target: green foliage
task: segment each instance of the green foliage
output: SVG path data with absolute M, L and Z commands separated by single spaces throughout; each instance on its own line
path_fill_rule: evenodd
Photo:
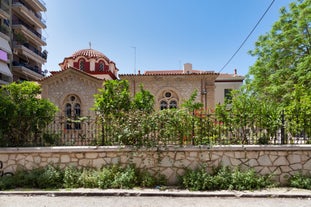
M 301 174 L 303 173 L 300 173 L 296 174 L 291 177 L 290 176 L 289 183 L 290 187 L 300 188 L 305 189 L 309 189 L 310 191 L 311 187 L 311 176 L 310 174 L 306 175 Z
M 229 104 L 227 103 L 220 105 L 216 107 L 216 120 L 222 123 L 222 130 L 229 131 L 232 140 L 235 140 L 235 144 L 259 144 L 257 143 L 252 143 L 249 137 L 253 134 L 259 134 L 262 136 L 257 139 L 264 144 L 268 144 L 269 140 L 266 140 L 270 137 L 274 135 L 281 125 L 281 115 L 280 110 L 274 102 L 270 102 L 264 99 L 260 99 L 253 94 L 245 90 L 243 87 L 242 89 L 232 92 L 232 99 Z
M 200 102 L 195 102 L 195 100 L 198 94 L 198 92 L 196 89 L 191 95 L 189 99 L 184 101 L 182 105 L 182 107 L 187 109 L 188 111 L 192 113 L 196 110 L 201 109 L 203 106 L 204 105 Z
M 27 143 L 38 142 L 40 132 L 52 121 L 57 110 L 56 106 L 47 100 L 38 98 L 41 89 L 39 85 L 33 82 L 24 82 L 20 83 L 13 83 L 0 87 L 0 140 L 2 140 L 0 145 L 7 146 L 22 146 Z
M 157 132 L 157 136 L 158 142 L 162 143 L 163 145 L 170 144 L 170 142 L 178 143 L 182 145 L 191 143 L 193 132 L 193 128 L 194 118 L 192 114 L 189 114 L 187 110 L 181 109 L 172 109 L 168 110 L 163 110 L 155 112 L 152 116 L 150 122 L 155 124 L 151 126 L 155 128 L 153 130 Z
M 271 180 L 271 176 L 260 176 L 256 175 L 255 171 L 251 169 L 246 171 L 242 171 L 239 169 L 235 169 L 233 170 L 228 167 L 222 167 L 214 169 L 212 173 L 207 172 L 206 168 L 202 167 L 196 170 L 187 170 L 185 174 L 181 178 L 181 183 L 184 188 L 195 191 L 210 190 L 249 190 L 260 189 L 273 186 L 273 184 Z
M 58 167 L 56 165 L 56 167 L 52 165 L 48 165 L 48 166 L 42 169 L 42 172 L 36 180 L 38 184 L 37 187 L 43 189 L 54 189 L 61 188 L 64 175 L 63 171 Z
M 144 170 L 138 170 L 134 165 L 130 165 L 124 168 L 118 165 L 111 165 L 98 170 L 91 168 L 87 168 L 79 169 L 70 165 L 64 169 L 51 165 L 43 168 L 38 168 L 28 171 L 20 169 L 12 176 L 4 176 L 0 178 L 0 190 L 4 190 L 18 188 L 54 189 L 65 187 L 66 188 L 99 188 L 103 189 L 112 188 L 122 188 L 129 189 L 136 186 L 145 187 L 154 187 L 160 185 L 166 184 L 166 181 L 162 175 L 157 176 L 153 176 L 148 172 Z
M 82 170 L 81 170 L 77 168 L 72 166 L 67 166 L 64 171 L 63 186 L 66 188 L 76 188 L 80 187 L 78 180 L 82 173 Z
M 94 95 L 95 97 L 95 110 L 100 113 L 101 116 L 105 118 L 109 115 L 120 116 L 121 113 L 129 110 L 131 105 L 128 82 L 125 80 L 109 80 L 104 82 L 103 89 L 99 89 L 99 93 Z
M 138 110 L 143 111 L 147 113 L 150 113 L 154 111 L 154 97 L 149 91 L 145 90 L 144 91 L 143 85 L 140 85 L 140 91 L 137 93 L 136 93 L 132 102 L 132 107 L 134 110 Z
M 291 99 L 291 94 L 295 89 L 295 84 L 303 85 L 307 83 L 305 75 L 310 73 L 310 64 L 311 38 L 310 34 L 311 10 L 311 0 L 304 0 L 291 3 L 288 9 L 283 7 L 280 11 L 280 15 L 279 20 L 275 22 L 270 32 L 260 37 L 256 43 L 256 46 L 254 50 L 250 51 L 250 54 L 258 58 L 255 63 L 250 69 L 249 74 L 250 79 L 249 82 L 251 88 L 257 93 L 265 97 L 265 99 L 275 102 L 282 102 L 286 105 Z

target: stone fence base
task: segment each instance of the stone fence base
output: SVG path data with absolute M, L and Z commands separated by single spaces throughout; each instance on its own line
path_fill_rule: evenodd
M 130 164 L 135 164 L 138 168 L 147 170 L 155 175 L 160 174 L 164 174 L 171 185 L 176 184 L 179 175 L 183 175 L 186 169 L 194 169 L 201 166 L 206 166 L 208 171 L 211 167 L 224 166 L 239 167 L 242 169 L 247 169 L 252 168 L 261 175 L 269 174 L 273 173 L 275 180 L 284 185 L 289 177 L 294 174 L 299 172 L 306 173 L 311 172 L 311 145 L 253 146 L 245 146 L 237 145 L 235 146 L 214 146 L 210 148 L 205 146 L 197 147 L 169 147 L 161 149 L 147 148 L 138 149 L 130 147 L 51 147 L 29 148 L 0 148 L 0 160 L 3 164 L 2 170 L 5 172 L 14 172 L 20 167 L 27 169 L 31 169 L 39 167 L 43 167 L 50 164 L 54 164 L 63 168 L 69 165 L 80 167 L 91 167 L 100 168 L 107 165 L 114 164 L 119 164 L 123 166 Z

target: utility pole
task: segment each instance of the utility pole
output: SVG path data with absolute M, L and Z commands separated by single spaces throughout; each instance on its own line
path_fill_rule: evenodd
M 136 47 L 135 46 L 131 47 L 134 49 L 134 74 L 136 74 Z

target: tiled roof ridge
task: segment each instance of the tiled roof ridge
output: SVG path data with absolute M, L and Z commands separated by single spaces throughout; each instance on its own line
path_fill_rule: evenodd
M 80 70 L 74 67 L 69 67 L 62 70 L 56 71 L 50 71 L 51 75 L 45 77 L 39 80 L 39 82 L 43 81 L 52 77 L 55 75 L 57 75 L 67 70 L 74 70 L 87 75 L 90 77 L 94 78 L 98 80 L 103 80 L 99 78 L 91 75 L 90 74 Z

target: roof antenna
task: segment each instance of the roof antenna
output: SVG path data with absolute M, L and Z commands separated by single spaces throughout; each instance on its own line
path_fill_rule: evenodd
M 92 49 L 91 46 L 91 42 L 90 40 L 89 45 L 90 49 Z

